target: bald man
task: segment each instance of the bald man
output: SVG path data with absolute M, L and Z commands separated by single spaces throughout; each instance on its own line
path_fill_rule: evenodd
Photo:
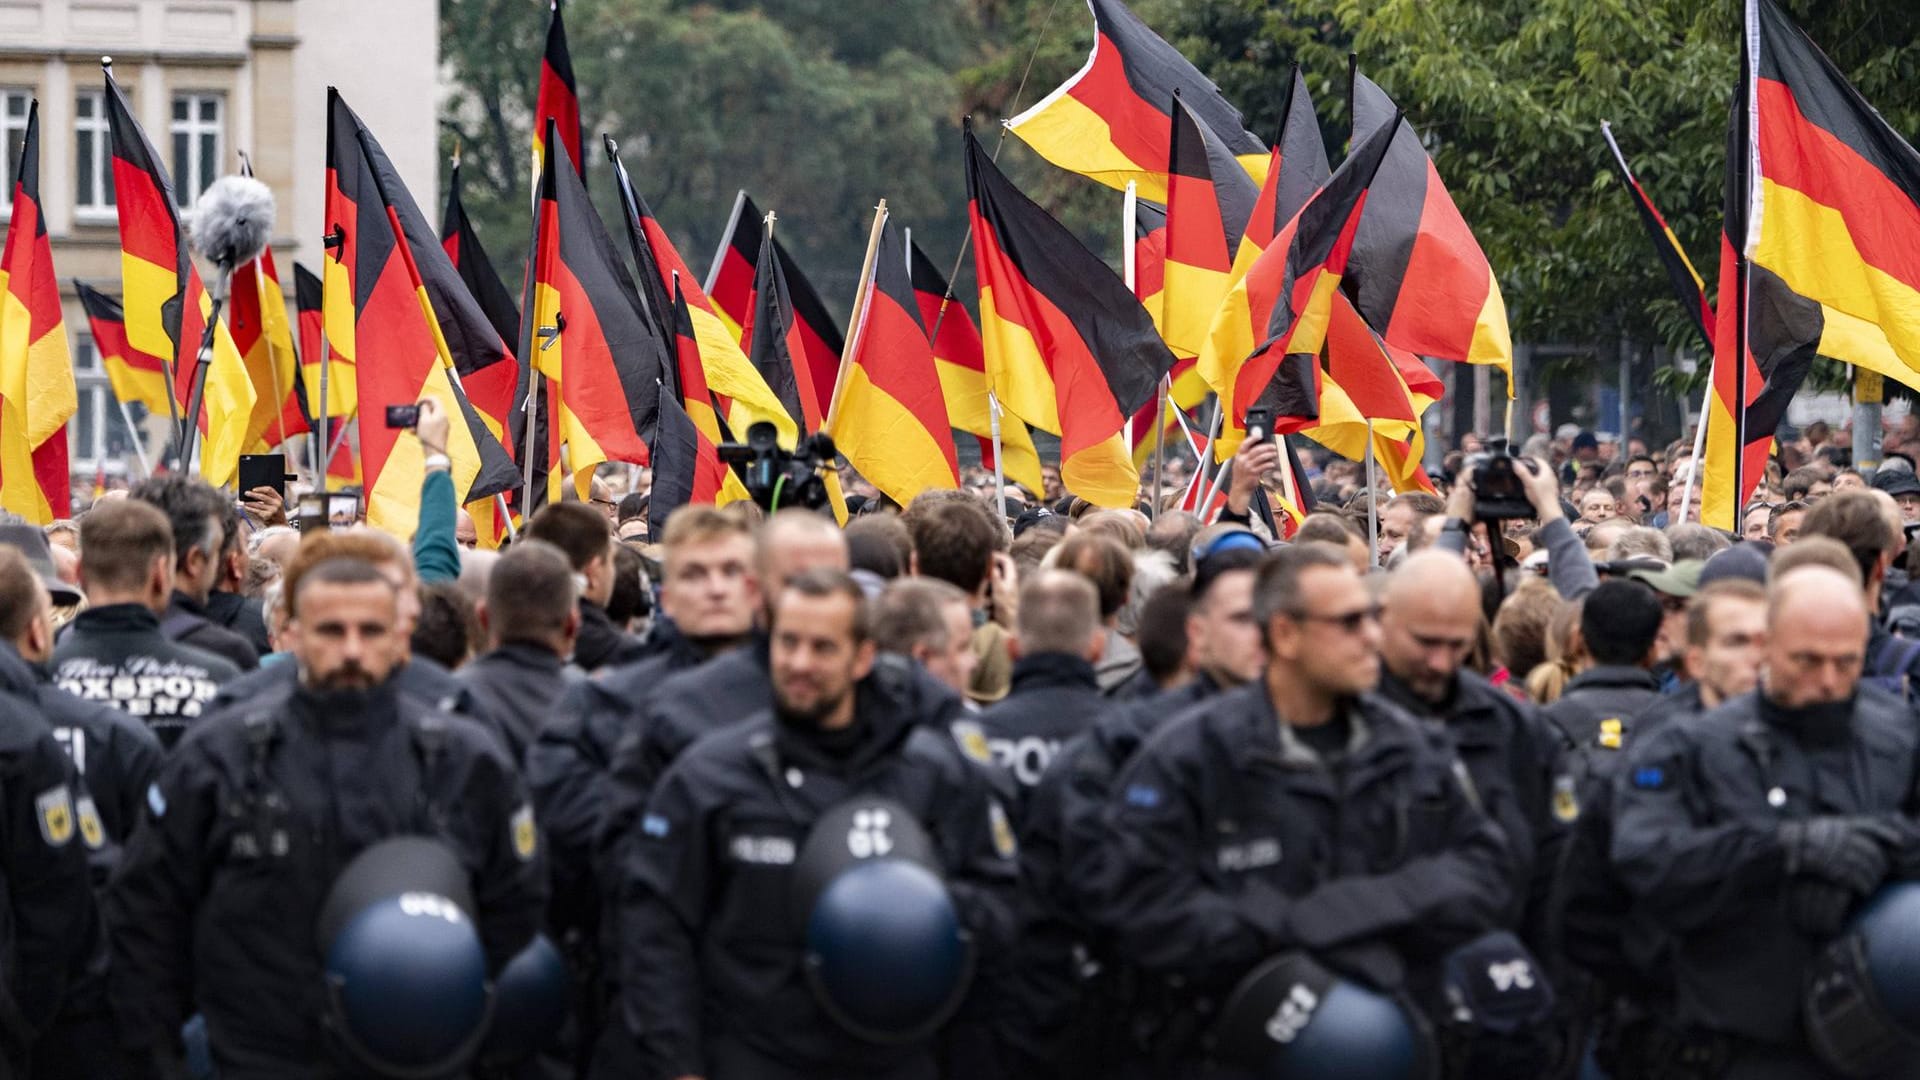
M 1538 712 L 1495 687 L 1465 665 L 1482 621 L 1479 581 L 1458 554 L 1426 549 L 1412 554 L 1389 576 L 1382 596 L 1380 693 L 1419 718 L 1452 734 L 1461 758 L 1488 809 L 1507 833 L 1516 857 L 1516 900 L 1542 900 L 1546 876 L 1532 874 L 1534 855 L 1560 827 L 1550 809 L 1560 747 Z M 1537 875 L 1541 881 L 1538 891 L 1525 887 Z
M 1855 581 L 1828 566 L 1794 568 L 1776 582 L 1769 597 L 1762 686 L 1691 722 L 1663 726 L 1636 742 L 1615 781 L 1614 869 L 1637 902 L 1636 914 L 1669 936 L 1676 998 L 1666 1009 L 1688 1046 L 1715 1049 L 1726 1068 L 1703 1076 L 1806 1078 L 1835 1076 L 1836 1068 L 1816 1057 L 1804 1027 L 1801 1007 L 1811 964 L 1863 903 L 1890 881 L 1920 874 L 1920 821 L 1915 821 L 1912 778 L 1920 764 L 1920 734 L 1904 701 L 1859 683 L 1868 643 L 1869 608 Z M 1906 1075 L 1898 1058 L 1870 1075 Z

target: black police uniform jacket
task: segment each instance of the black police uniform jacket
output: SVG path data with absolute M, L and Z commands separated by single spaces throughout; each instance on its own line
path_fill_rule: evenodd
M 1159 728 L 1115 779 L 1103 818 L 1110 836 L 1085 863 L 1090 880 L 1082 887 L 1086 915 L 1132 965 L 1190 988 L 1196 1006 L 1229 989 L 1258 963 L 1284 950 L 1303 949 L 1326 960 L 1342 951 L 1389 952 L 1400 964 L 1370 962 L 1363 970 L 1376 982 L 1390 982 L 1401 964 L 1409 971 L 1502 923 L 1512 896 L 1513 862 L 1503 833 L 1481 808 L 1448 737 L 1373 694 L 1343 704 L 1353 732 L 1341 765 L 1333 770 L 1281 725 L 1262 682 L 1227 691 Z
M 584 671 L 593 672 L 642 659 L 648 651 L 644 641 L 616 627 L 604 607 L 583 598 L 578 605 L 580 624 L 573 657 L 574 663 Z
M 1755 691 L 1693 719 L 1662 727 L 1634 745 L 1614 781 L 1612 853 L 1614 869 L 1638 903 L 1636 911 L 1672 936 L 1678 1023 L 1761 1043 L 1803 1048 L 1799 1015 L 1808 963 L 1827 943 L 1800 932 L 1788 919 L 1785 856 L 1776 830 L 1787 821 L 1834 814 L 1884 816 L 1912 837 L 1919 836 L 1920 732 L 1904 699 L 1864 685 L 1857 693 L 1848 727 L 1826 738 L 1809 739 L 1768 718 L 1776 715 Z M 1920 877 L 1920 843 L 1911 840 L 1891 858 L 1890 880 Z
M 503 751 L 510 751 L 512 739 L 501 721 L 482 698 L 445 668 L 431 659 L 416 654 L 394 670 L 390 680 L 400 693 L 479 724 L 491 734 Z M 260 696 L 290 693 L 298 681 L 298 666 L 290 660 L 243 673 L 238 678 L 223 684 L 205 708 L 203 715 L 209 717 L 249 704 Z
M 802 931 L 791 903 L 793 863 L 820 814 L 856 795 L 884 795 L 903 804 L 928 833 L 983 964 L 1003 952 L 1012 940 L 1011 898 L 1016 874 L 1011 826 L 982 772 L 959 751 L 944 727 L 917 722 L 901 701 L 912 694 L 910 669 L 879 666 L 856 690 L 857 745 L 839 757 L 823 751 L 814 733 L 799 733 L 777 722 L 769 711 L 697 743 L 676 761 L 654 788 L 638 838 L 625 851 L 621 919 L 622 1004 L 626 1021 L 646 1054 L 646 1077 L 706 1075 L 713 1047 L 729 1043 L 788 1066 L 797 1074 L 866 1075 L 924 1057 L 927 1045 L 877 1046 L 843 1033 L 816 1003 L 803 978 Z
M 164 754 L 157 737 L 138 721 L 109 706 L 84 700 L 55 686 L 45 668 L 28 663 L 9 642 L 0 642 L 0 690 L 37 701 L 56 741 L 60 743 L 86 785 L 88 796 L 75 810 L 84 828 L 97 828 L 103 839 L 93 842 L 96 882 L 102 884 L 116 859 L 119 848 L 138 821 L 146 793 Z
M 1620 738 L 1638 716 L 1658 703 L 1661 697 L 1658 679 L 1651 671 L 1636 667 L 1600 665 L 1579 673 L 1567 685 L 1561 697 L 1546 707 L 1545 715 L 1564 735 L 1570 747 L 1584 749 L 1598 744 L 1605 749 L 1620 749 Z M 1610 727 L 1607 721 L 1614 721 L 1619 727 Z
M 53 679 L 60 688 L 85 700 L 107 703 L 142 721 L 170 749 L 191 723 L 209 709 L 222 686 L 239 678 L 240 668 L 219 656 L 175 642 L 162 633 L 158 616 L 140 604 L 116 604 L 80 611 L 59 640 L 53 660 Z
M 984 738 L 992 764 L 1008 772 L 1023 792 L 1036 786 L 1062 744 L 1085 731 L 1097 716 L 1120 707 L 1101 692 L 1094 665 L 1079 656 L 1057 653 L 1043 653 L 1019 658 L 1013 666 L 1010 691 L 1004 699 L 984 709 L 972 720 Z
M 0 1073 L 25 1068 L 28 1045 L 54 1019 L 70 986 L 83 977 L 99 944 L 100 922 L 90 883 L 89 853 L 99 846 L 97 826 L 84 831 L 79 824 L 79 808 L 88 791 L 47 725 L 47 719 L 32 697 L 0 692 L 0 896 L 0 955 L 6 958 L 0 981 Z
M 574 685 L 585 682 L 577 669 L 571 668 L 549 647 L 526 642 L 509 642 L 476 657 L 452 675 L 455 681 L 468 690 L 496 720 L 506 738 L 510 756 L 524 766 L 529 750 L 542 728 L 557 716 L 556 706 Z
M 318 693 L 285 684 L 199 724 L 169 757 L 151 791 L 145 824 L 134 836 L 105 899 L 113 957 L 111 993 L 124 1040 L 129 1047 L 170 1046 L 189 1013 L 204 1013 L 217 1067 L 225 1080 L 335 1077 L 323 1035 L 324 983 L 315 920 L 338 873 L 364 848 L 395 835 L 429 835 L 447 842 L 470 872 L 479 930 L 491 968 L 496 971 L 532 939 L 545 903 L 544 871 L 530 805 L 513 767 L 488 731 L 399 690 L 391 680 L 366 694 Z
M 1537 711 L 1464 668 L 1456 673 L 1448 701 L 1437 705 L 1423 701 L 1390 672 L 1382 672 L 1380 694 L 1420 719 L 1440 726 L 1450 737 L 1484 807 L 1504 831 L 1515 862 L 1528 872 L 1516 881 L 1517 901 L 1543 908 L 1550 886 L 1553 854 L 1574 814 L 1561 792 L 1561 813 L 1554 813 L 1555 785 L 1560 776 L 1563 741 Z

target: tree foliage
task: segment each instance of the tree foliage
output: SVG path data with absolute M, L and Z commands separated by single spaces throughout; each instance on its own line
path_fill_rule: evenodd
M 1734 0 L 1135 0 L 1137 13 L 1218 82 L 1261 136 L 1274 136 L 1290 65 L 1303 65 L 1336 161 L 1345 148 L 1347 54 L 1396 99 L 1428 142 L 1442 176 L 1500 276 L 1518 340 L 1582 342 L 1625 335 L 1641 342 L 1695 345 L 1599 136 L 1605 119 L 1712 289 L 1717 266 L 1728 101 L 1737 76 L 1740 5 Z M 657 0 L 574 0 L 566 10 L 589 132 L 614 132 L 643 191 L 700 268 L 738 186 L 781 215 L 783 236 L 836 306 L 851 291 L 873 202 L 882 195 L 940 261 L 955 254 L 966 223 L 956 119 L 973 113 L 985 129 L 1048 92 L 1083 63 L 1093 34 L 1082 0 L 733 0 L 699 5 Z M 534 0 L 445 0 L 443 47 L 457 89 L 446 111 L 446 135 L 465 144 L 473 208 L 498 259 L 518 264 L 527 230 L 528 123 L 547 6 Z M 1900 132 L 1919 132 L 1920 7 L 1873 0 L 1787 0 L 1791 12 Z M 1117 262 L 1118 197 L 1111 191 L 1042 163 L 1011 138 L 1001 160 L 1021 185 Z M 602 199 L 610 187 L 597 153 L 591 185 Z

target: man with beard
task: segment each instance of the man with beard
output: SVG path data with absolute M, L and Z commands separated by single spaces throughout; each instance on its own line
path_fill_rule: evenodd
M 914 724 L 902 700 L 902 667 L 876 668 L 868 602 L 860 587 L 842 570 L 800 574 L 777 595 L 769 644 L 770 707 L 687 750 L 661 778 L 648 802 L 642 834 L 624 854 L 621 912 L 622 1015 L 646 1058 L 644 1076 L 717 1080 L 787 1080 L 808 1077 L 922 1078 L 934 1076 L 932 1037 L 883 1046 L 848 1034 L 820 1005 L 806 983 L 801 936 L 791 930 L 795 859 L 813 825 L 834 807 L 858 796 L 885 796 L 904 809 L 933 841 L 939 870 L 981 957 L 990 961 L 1010 943 L 1012 924 L 1006 898 L 1016 874 L 1004 811 L 991 797 L 984 774 L 969 765 L 943 731 Z
M 398 591 L 378 567 L 364 560 L 337 558 L 290 567 L 286 584 L 294 681 L 266 689 L 229 711 L 204 720 L 174 749 L 148 793 L 146 821 L 134 836 L 104 901 L 113 950 L 111 991 L 123 1043 L 151 1058 L 162 1075 L 176 1075 L 180 1026 L 195 1011 L 205 1016 L 214 1062 L 223 1077 L 329 1078 L 354 1072 L 331 1062 L 321 1020 L 328 1012 L 316 922 L 333 880 L 359 852 L 380 841 L 409 833 L 447 843 L 470 873 L 477 923 L 491 971 L 497 972 L 535 933 L 546 893 L 530 805 L 513 766 L 488 731 L 405 694 L 392 676 L 401 653 Z

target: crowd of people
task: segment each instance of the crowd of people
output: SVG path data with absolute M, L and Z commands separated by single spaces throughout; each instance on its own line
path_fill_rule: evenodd
M 418 1076 L 732 1078 L 1404 1076 L 1693 1078 L 1914 1075 L 1911 1033 L 1877 1013 L 1823 1026 L 1807 998 L 1857 914 L 1920 866 L 1919 597 L 1903 566 L 1920 480 L 1893 462 L 1862 478 L 1817 426 L 1791 434 L 1734 535 L 1692 521 L 1687 447 L 1542 436 L 1517 465 L 1528 515 L 1492 519 L 1477 502 L 1478 439 L 1449 455 L 1439 494 L 1372 493 L 1354 462 L 1319 461 L 1310 480 L 1317 508 L 1278 537 L 1251 505 L 1281 461 L 1271 441 L 1241 446 L 1215 522 L 1173 509 L 1099 510 L 1063 491 L 928 490 L 902 509 L 869 495 L 846 525 L 806 508 L 684 506 L 650 535 L 645 491 L 608 491 L 540 508 L 501 551 L 482 550 L 442 463 L 446 421 L 428 410 L 417 433 L 429 467 L 411 544 L 366 528 L 294 528 L 273 490 L 233 498 L 187 476 L 156 476 L 55 526 L 0 525 L 0 787 L 7 810 L 0 1076 L 268 1078 L 382 1075 L 344 1020 L 331 954 L 330 894 L 356 856 L 398 835 L 433 837 L 455 856 L 486 965 L 495 976 L 543 939 L 566 960 L 565 1000 L 534 1046 L 464 1054 Z M 850 864 L 912 862 L 938 882 L 933 902 L 899 877 L 865 921 L 831 922 Z M 899 927 L 921 909 L 951 912 L 956 960 Z M 1170 500 L 1188 477 L 1173 468 L 1155 486 Z M 378 1003 L 405 1018 L 418 999 Z

